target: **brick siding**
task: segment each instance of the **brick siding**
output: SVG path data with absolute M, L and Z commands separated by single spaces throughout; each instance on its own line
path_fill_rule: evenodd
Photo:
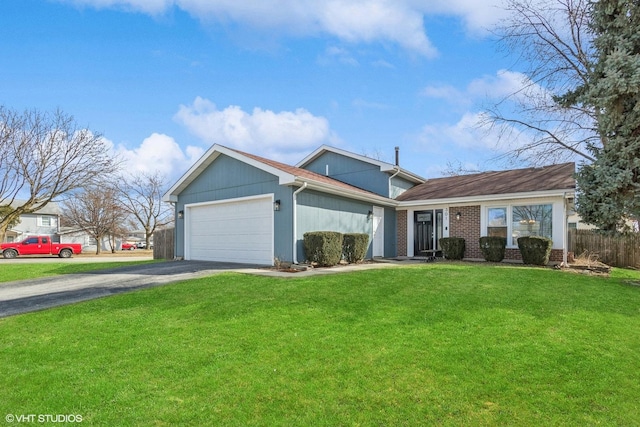
M 479 247 L 479 241 L 481 233 L 480 225 L 481 207 L 479 206 L 471 206 L 449 207 L 449 233 L 450 237 L 461 237 L 465 239 L 465 252 L 464 257 L 471 259 L 484 259 Z M 408 211 L 397 211 L 397 256 L 407 256 L 408 222 Z M 517 248 L 507 248 L 505 254 L 505 260 L 510 260 L 521 261 L 522 259 L 520 252 Z M 563 262 L 563 251 L 560 249 L 553 249 L 550 256 L 550 262 Z M 460 220 L 456 219 L 456 213 L 460 213 Z
M 397 211 L 397 256 L 407 256 L 407 242 L 408 226 L 407 221 L 408 215 L 408 211 Z
M 507 248 L 505 252 L 505 260 L 514 260 L 521 261 L 522 257 L 519 249 L 513 248 Z M 552 249 L 550 256 L 549 261 L 555 263 L 559 263 L 563 261 L 563 250 L 559 249 Z
M 449 233 L 450 237 L 460 237 L 465 239 L 465 258 L 483 258 L 479 248 L 480 228 L 480 206 L 463 206 L 459 207 L 450 207 L 449 212 Z M 460 213 L 460 219 L 456 219 L 457 212 Z

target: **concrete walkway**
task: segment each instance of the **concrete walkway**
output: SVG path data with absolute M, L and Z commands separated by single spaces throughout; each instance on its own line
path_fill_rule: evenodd
M 419 262 L 415 261 L 380 260 L 376 262 L 326 268 L 319 268 L 293 273 L 258 267 L 251 265 L 197 261 L 171 261 L 149 264 L 128 266 L 79 274 L 72 274 L 28 280 L 0 283 L 0 318 L 88 300 L 180 281 L 208 276 L 222 272 L 236 272 L 276 277 L 295 278 L 390 267 L 395 265 Z

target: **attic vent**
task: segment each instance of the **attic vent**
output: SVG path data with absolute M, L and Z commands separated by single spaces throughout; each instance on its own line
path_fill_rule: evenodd
M 326 176 L 329 176 L 329 166 L 330 165 L 326 164 L 325 173 Z

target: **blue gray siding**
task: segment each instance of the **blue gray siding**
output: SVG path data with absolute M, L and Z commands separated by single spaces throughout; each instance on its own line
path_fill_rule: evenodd
M 325 152 L 306 166 L 304 168 L 322 175 L 326 175 L 328 165 L 328 176 L 335 179 L 349 184 L 359 188 L 364 189 L 385 197 L 389 197 L 389 176 L 386 172 L 381 172 L 378 166 L 349 157 L 344 156 L 333 152 Z
M 394 199 L 407 190 L 415 186 L 416 184 L 412 182 L 397 176 L 391 179 L 391 185 L 389 197 Z
M 278 185 L 278 177 L 222 154 L 186 188 L 180 193 L 176 207 L 176 212 L 183 210 L 185 204 L 205 202 L 274 193 L 274 199 L 281 199 L 281 210 L 274 213 L 274 252 L 275 256 L 287 260 L 292 259 L 292 188 Z M 184 219 L 176 219 L 176 257 L 184 257 Z
M 384 219 L 384 257 L 393 257 L 397 256 L 397 231 L 396 212 L 395 208 L 385 208 Z
M 373 206 L 369 203 L 356 201 L 336 196 L 328 195 L 310 190 L 306 190 L 298 194 L 298 206 L 297 215 L 298 219 L 296 241 L 297 239 L 297 256 L 299 261 L 303 261 L 307 258 L 304 253 L 303 242 L 304 233 L 314 231 L 335 231 L 343 233 L 366 233 L 371 237 L 367 257 L 371 257 L 371 251 L 372 221 L 366 217 Z

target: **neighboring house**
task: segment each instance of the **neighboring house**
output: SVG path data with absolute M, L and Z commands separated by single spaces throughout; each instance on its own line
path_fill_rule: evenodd
M 367 257 L 423 256 L 439 250 L 439 238 L 452 236 L 463 237 L 467 240 L 466 258 L 481 258 L 478 241 L 480 236 L 491 234 L 508 237 L 507 258 L 518 259 L 519 255 L 514 239 L 521 235 L 538 234 L 551 237 L 554 242 L 553 260 L 561 262 L 566 245 L 568 203 L 573 200 L 575 189 L 573 164 L 433 179 L 428 180 L 401 168 L 395 165 L 327 146 L 319 147 L 295 167 L 214 144 L 164 196 L 164 200 L 174 204 L 176 217 L 175 255 L 190 260 L 208 260 L 272 265 L 275 259 L 297 263 L 304 261 L 303 234 L 310 231 L 330 231 L 368 233 L 371 239 Z
M 71 227 L 61 227 L 58 235 L 60 243 L 78 243 L 83 245 L 83 252 L 88 253 L 95 252 L 97 248 L 96 239 L 91 236 L 90 234 L 83 230 Z M 114 245 L 115 250 L 121 250 L 123 243 L 131 243 L 137 241 L 137 239 L 126 238 L 126 239 L 118 237 L 110 241 L 111 237 L 110 236 L 106 236 L 101 239 L 101 251 L 111 251 L 112 245 Z
M 45 207 L 34 213 L 24 214 L 20 215 L 20 222 L 13 227 L 7 230 L 5 237 L 6 242 L 20 241 L 29 236 L 36 235 L 54 235 L 58 233 L 60 225 L 60 220 L 61 210 L 59 206 L 56 202 L 50 202 Z M 24 204 L 24 201 L 16 201 L 11 205 L 20 206 Z

